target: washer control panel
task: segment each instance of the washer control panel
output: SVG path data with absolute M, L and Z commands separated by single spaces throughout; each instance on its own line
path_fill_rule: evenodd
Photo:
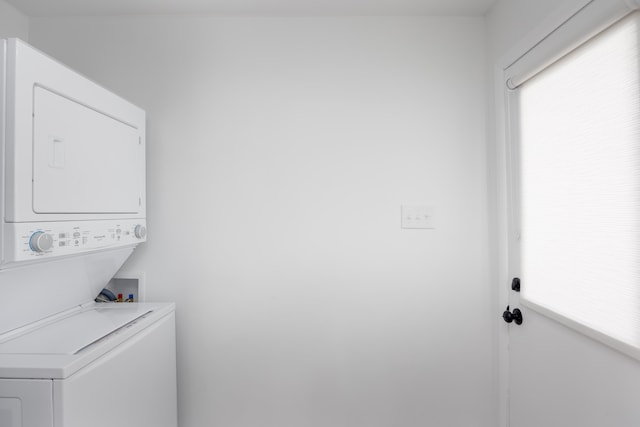
M 7 254 L 5 263 L 35 260 L 41 257 L 52 257 L 76 254 L 84 252 L 114 247 L 134 245 L 146 241 L 146 220 L 134 219 L 132 220 L 97 221 L 58 222 L 38 223 L 21 223 L 5 224 L 5 235 L 12 248 Z

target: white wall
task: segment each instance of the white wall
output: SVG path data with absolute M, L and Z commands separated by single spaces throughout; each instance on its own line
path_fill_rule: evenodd
M 149 239 L 126 268 L 146 271 L 148 299 L 177 301 L 180 427 L 425 426 L 493 427 L 495 398 L 490 391 L 494 374 L 491 302 L 494 296 L 488 277 L 485 142 L 485 21 L 480 18 L 237 18 L 145 16 L 100 18 L 32 18 L 30 42 L 148 110 L 148 185 Z M 437 230 L 400 230 L 401 203 L 429 203 L 437 208 Z
M 486 16 L 488 45 L 487 50 L 489 62 L 492 65 L 510 50 L 523 38 L 543 22 L 562 2 L 557 0 L 538 0 L 534 2 L 526 0 L 498 0 Z
M 8 4 L 4 0 L 0 0 L 0 39 L 12 37 L 16 37 L 26 41 L 28 40 L 29 26 L 29 21 L 28 17 L 19 11 L 13 6 Z

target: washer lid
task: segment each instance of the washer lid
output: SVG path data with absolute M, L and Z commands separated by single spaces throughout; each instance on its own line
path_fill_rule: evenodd
M 47 354 L 72 355 L 77 353 L 115 332 L 123 328 L 132 326 L 139 319 L 152 312 L 148 306 L 123 303 L 121 304 L 104 304 L 104 307 L 100 306 L 93 307 L 85 311 L 60 319 L 0 344 L 0 354 Z

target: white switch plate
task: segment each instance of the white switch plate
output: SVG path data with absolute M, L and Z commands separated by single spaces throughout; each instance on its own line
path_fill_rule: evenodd
M 423 205 L 401 205 L 401 227 L 404 229 L 435 229 L 434 214 L 434 210 L 432 207 Z

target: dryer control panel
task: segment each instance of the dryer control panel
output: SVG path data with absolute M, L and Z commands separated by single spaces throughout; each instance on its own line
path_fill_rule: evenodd
M 146 221 L 138 219 L 130 220 L 98 221 L 53 222 L 45 223 L 18 223 L 5 225 L 5 235 L 8 241 L 12 242 L 13 252 L 6 254 L 5 264 L 75 254 L 90 251 L 137 244 L 146 241 Z

